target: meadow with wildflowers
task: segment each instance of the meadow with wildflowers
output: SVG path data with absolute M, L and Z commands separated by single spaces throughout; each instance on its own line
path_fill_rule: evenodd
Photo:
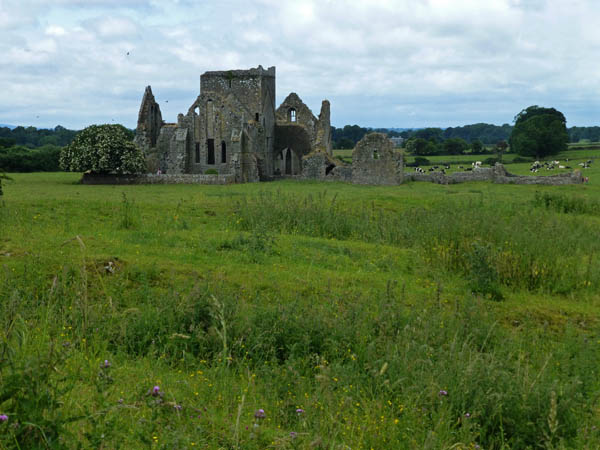
M 445 186 L 416 182 L 390 188 L 296 181 L 224 186 L 85 186 L 77 184 L 79 174 L 11 174 L 0 200 L 0 449 L 24 448 L 455 449 L 600 448 L 600 338 L 598 316 L 600 309 L 600 186 L 590 168 L 590 183 L 580 186 L 516 186 L 479 183 Z

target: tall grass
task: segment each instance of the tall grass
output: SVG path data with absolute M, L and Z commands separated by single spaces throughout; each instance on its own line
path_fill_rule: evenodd
M 0 370 L 0 410 L 9 415 L 12 428 L 5 427 L 0 442 L 5 446 L 73 447 L 76 440 L 85 446 L 112 445 L 135 436 L 127 435 L 132 421 L 150 436 L 159 434 L 154 425 L 197 435 L 192 428 L 202 427 L 205 446 L 303 448 L 315 443 L 320 448 L 359 447 L 471 448 L 476 444 L 486 448 L 577 447 L 586 441 L 600 443 L 592 427 L 598 402 L 600 352 L 594 343 L 569 329 L 559 343 L 538 332 L 511 333 L 503 328 L 483 300 L 474 297 L 456 305 L 423 298 L 418 307 L 406 305 L 395 288 L 351 300 L 338 296 L 318 305 L 305 298 L 283 304 L 255 297 L 240 303 L 231 287 L 199 285 L 185 293 L 168 289 L 161 295 L 143 295 L 143 291 L 154 292 L 164 276 L 136 269 L 108 275 L 85 265 L 66 268 L 49 286 L 39 270 L 27 274 L 29 284 L 21 286 L 22 274 L 2 271 L 0 286 L 13 292 L 13 301 L 0 303 L 2 338 Z M 178 370 L 165 398 L 146 395 L 117 365 L 146 356 Z M 269 419 L 254 429 L 251 416 L 258 405 L 267 411 Z M 78 399 L 79 406 L 73 410 L 62 403 L 91 389 L 98 393 Z M 86 309 L 80 302 L 83 288 L 91 305 Z M 113 355 L 110 369 L 102 362 L 107 355 Z M 207 405 L 214 413 L 204 414 Z
M 543 206 L 554 211 L 567 214 L 579 214 L 600 215 L 600 201 L 592 199 L 553 193 L 545 192 L 544 193 L 536 192 L 534 199 L 534 206 Z
M 582 289 L 594 289 L 600 286 L 600 264 L 595 256 L 600 250 L 600 231 L 596 227 L 569 217 L 558 220 L 551 213 L 528 207 L 516 207 L 504 204 L 493 205 L 481 202 L 449 200 L 432 208 L 410 208 L 401 212 L 387 211 L 370 204 L 354 205 L 342 204 L 325 193 L 315 196 L 289 195 L 279 192 L 260 194 L 237 202 L 232 218 L 232 225 L 248 232 L 259 227 L 286 234 L 299 234 L 344 240 L 358 240 L 416 249 L 428 265 L 459 273 L 472 279 L 475 284 L 489 284 L 484 293 L 497 296 L 494 284 L 498 283 L 511 287 L 557 293 L 565 293 Z
M 295 183 L 220 187 L 174 186 L 88 187 L 46 180 L 66 180 L 65 176 L 24 176 L 9 185 L 0 214 L 0 448 L 191 448 L 288 449 L 449 448 L 457 449 L 600 448 L 600 391 L 597 307 L 599 242 L 595 216 L 587 212 L 566 214 L 534 202 L 534 191 L 521 186 L 516 200 L 509 186 L 492 186 L 474 202 L 467 187 L 453 186 L 453 197 L 434 185 L 384 189 L 330 184 L 339 196 L 317 192 L 320 185 Z M 24 186 L 22 179 L 39 182 Z

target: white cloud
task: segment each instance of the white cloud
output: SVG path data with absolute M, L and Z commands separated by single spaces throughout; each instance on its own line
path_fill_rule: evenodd
M 509 122 L 516 113 L 533 102 L 564 109 L 569 123 L 590 124 L 600 121 L 595 112 L 600 109 L 600 35 L 596 32 L 600 11 L 593 0 L 359 0 L 254 0 L 222 0 L 218 2 L 133 0 L 0 0 L 0 51 L 10 62 L 0 73 L 0 121 L 77 127 L 114 119 L 133 128 L 144 87 L 150 83 L 161 105 L 165 119 L 174 121 L 177 113 L 185 111 L 198 94 L 198 77 L 203 71 L 277 65 L 278 102 L 294 90 L 318 113 L 322 98 L 331 100 L 333 124 L 356 123 L 372 126 L 402 126 L 455 125 L 474 121 Z M 32 108 L 52 123 L 36 123 L 30 112 Z
M 137 27 L 133 21 L 122 17 L 103 17 L 89 22 L 95 31 L 103 38 L 115 38 L 131 36 L 137 33 Z
M 45 30 L 45 34 L 49 35 L 50 36 L 63 36 L 67 33 L 65 29 L 63 27 L 55 25 L 50 25 L 52 26 L 48 26 Z

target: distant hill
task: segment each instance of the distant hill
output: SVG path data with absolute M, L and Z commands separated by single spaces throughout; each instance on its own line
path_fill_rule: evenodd
M 0 128 L 8 128 L 12 130 L 12 129 L 16 128 L 16 126 L 7 124 L 0 124 Z

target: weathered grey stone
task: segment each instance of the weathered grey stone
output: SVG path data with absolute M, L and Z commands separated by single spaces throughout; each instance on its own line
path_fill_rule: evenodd
M 275 66 L 265 70 L 261 66 L 247 70 L 214 71 L 204 73 L 200 78 L 200 94 L 185 114 L 180 114 L 176 124 L 164 123 L 161 114 L 150 87 L 146 88 L 139 113 L 136 141 L 146 153 L 149 167 L 154 173 L 158 170 L 170 174 L 204 174 L 207 170 L 216 171 L 220 174 L 233 174 L 236 182 L 253 182 L 279 175 L 298 175 L 302 169 L 302 157 L 318 148 L 331 153 L 330 104 L 324 100 L 318 120 L 296 94 L 290 94 L 278 111 L 296 111 L 293 124 L 285 115 L 276 117 L 275 104 Z
M 387 136 L 381 133 L 370 133 L 364 136 L 362 140 L 358 142 L 353 151 L 352 174 L 352 182 L 357 184 L 390 185 L 397 185 L 402 183 L 404 178 L 403 165 L 403 157 L 402 153 L 396 152 L 393 144 Z
M 81 180 L 81 184 L 92 185 L 100 185 L 113 184 L 120 185 L 143 184 L 192 184 L 215 185 L 221 185 L 232 184 L 236 182 L 234 175 L 229 174 L 225 175 L 211 175 L 189 174 L 159 174 L 129 175 L 104 175 L 85 173 Z
M 305 156 L 302 161 L 302 178 L 307 179 L 314 179 L 319 180 L 334 179 L 333 171 L 340 163 L 340 161 L 334 159 L 325 152 L 323 151 L 317 151 Z
M 144 93 L 138 116 L 138 122 L 136 130 L 135 143 L 143 149 L 147 151 L 156 146 L 156 143 L 163 123 L 160 108 L 154 97 L 150 86 L 147 86 Z
M 457 172 L 447 175 L 440 172 L 429 172 L 421 173 L 413 172 L 405 173 L 405 179 L 412 181 L 425 181 L 440 184 L 452 184 L 477 181 L 491 181 L 497 184 L 530 184 L 553 185 L 579 184 L 583 183 L 583 177 L 579 171 L 549 176 L 520 176 L 508 173 L 502 164 L 497 163 L 493 168 L 475 168 L 471 171 L 465 172 Z
M 295 92 L 291 92 L 276 111 L 275 166 L 275 172 L 284 175 L 298 175 L 302 169 L 301 159 L 313 151 L 323 151 L 332 156 L 330 116 L 330 104 L 326 99 L 322 103 L 321 110 L 318 120 Z

